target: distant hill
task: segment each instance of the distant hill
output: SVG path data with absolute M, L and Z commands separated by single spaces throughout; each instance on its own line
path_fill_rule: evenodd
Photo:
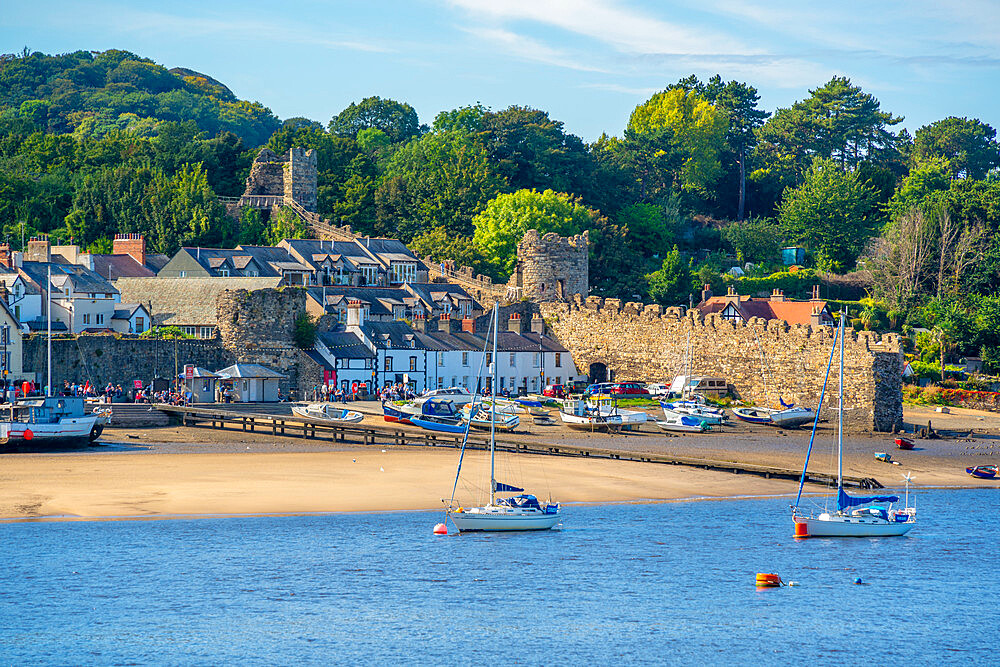
M 280 121 L 262 104 L 238 99 L 228 87 L 210 76 L 185 68 L 167 69 L 151 60 L 123 50 L 109 50 L 102 52 L 81 51 L 59 55 L 49 55 L 38 52 L 0 55 L 0 112 L 8 115 L 12 112 L 41 130 L 57 133 L 74 133 L 81 136 L 102 136 L 113 130 L 126 130 L 145 135 L 155 134 L 156 124 L 161 121 L 194 121 L 200 129 L 212 136 L 224 131 L 232 131 L 249 146 L 260 146 L 280 125 Z

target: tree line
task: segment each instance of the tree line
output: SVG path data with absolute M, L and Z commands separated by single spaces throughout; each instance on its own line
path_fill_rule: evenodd
M 847 78 L 835 76 L 787 108 L 764 110 L 751 83 L 691 76 L 672 83 L 637 106 L 619 129 L 586 143 L 543 110 L 519 106 L 495 110 L 476 104 L 441 112 L 424 124 L 406 102 L 373 96 L 353 103 L 323 122 L 299 117 L 280 122 L 263 105 L 238 100 L 222 83 L 189 70 L 169 70 L 124 50 L 51 56 L 26 52 L 0 57 L 0 213 L 4 237 L 17 247 L 24 228 L 104 250 L 114 232 L 144 232 L 155 250 L 171 253 L 181 246 L 262 243 L 307 233 L 295 216 L 263 217 L 248 210 L 240 220 L 228 219 L 216 196 L 237 196 L 261 144 L 280 154 L 296 145 L 318 150 L 318 213 L 361 233 L 400 238 L 421 255 L 456 260 L 502 281 L 512 273 L 517 240 L 529 227 L 568 235 L 590 230 L 593 293 L 672 304 L 684 302 L 706 282 L 722 288 L 733 266 L 759 280 L 782 268 L 778 250 L 787 244 L 805 248 L 807 268 L 861 277 L 882 326 L 945 327 L 942 312 L 978 313 L 995 293 L 1000 269 L 1000 158 L 995 129 L 977 119 L 949 117 L 909 132 L 898 128 L 903 120 Z M 967 350 L 992 343 L 967 337 Z

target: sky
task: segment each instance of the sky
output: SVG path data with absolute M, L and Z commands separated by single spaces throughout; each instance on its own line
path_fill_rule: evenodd
M 716 74 L 756 86 L 765 111 L 789 106 L 835 75 L 846 76 L 880 101 L 883 109 L 906 119 L 899 126 L 911 130 L 948 116 L 976 117 L 1000 129 L 1000 0 L 878 0 L 827 2 L 796 0 L 340 0 L 240 0 L 146 2 L 67 0 L 4 0 L 0 5 L 0 52 L 38 51 L 53 53 L 116 48 L 128 50 L 169 67 L 186 67 L 219 79 L 243 99 L 260 101 L 281 118 L 303 116 L 324 123 L 350 103 L 372 95 L 408 102 L 429 125 L 438 112 L 478 102 L 497 111 L 516 104 L 542 109 L 572 133 L 592 142 L 603 132 L 620 136 L 634 107 L 689 73 L 704 80 Z

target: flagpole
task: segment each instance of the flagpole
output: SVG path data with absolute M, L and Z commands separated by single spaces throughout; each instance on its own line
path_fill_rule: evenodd
M 48 266 L 47 300 L 47 378 L 46 397 L 52 396 L 52 388 L 51 333 L 51 303 L 52 305 L 51 294 L 52 287 L 51 278 L 51 266 Z

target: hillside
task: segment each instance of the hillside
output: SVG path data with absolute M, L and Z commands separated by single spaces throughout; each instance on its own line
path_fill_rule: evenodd
M 0 117 L 9 122 L 14 119 L 40 130 L 53 133 L 72 133 L 82 137 L 101 137 L 114 130 L 126 130 L 139 135 L 153 135 L 158 121 L 193 121 L 210 136 L 229 130 L 240 137 L 247 146 L 260 146 L 281 125 L 270 110 L 259 103 L 237 99 L 230 89 L 213 78 L 185 68 L 166 69 L 150 60 L 124 50 L 109 50 L 102 52 L 81 51 L 59 55 L 47 55 L 39 52 L 0 55 Z

